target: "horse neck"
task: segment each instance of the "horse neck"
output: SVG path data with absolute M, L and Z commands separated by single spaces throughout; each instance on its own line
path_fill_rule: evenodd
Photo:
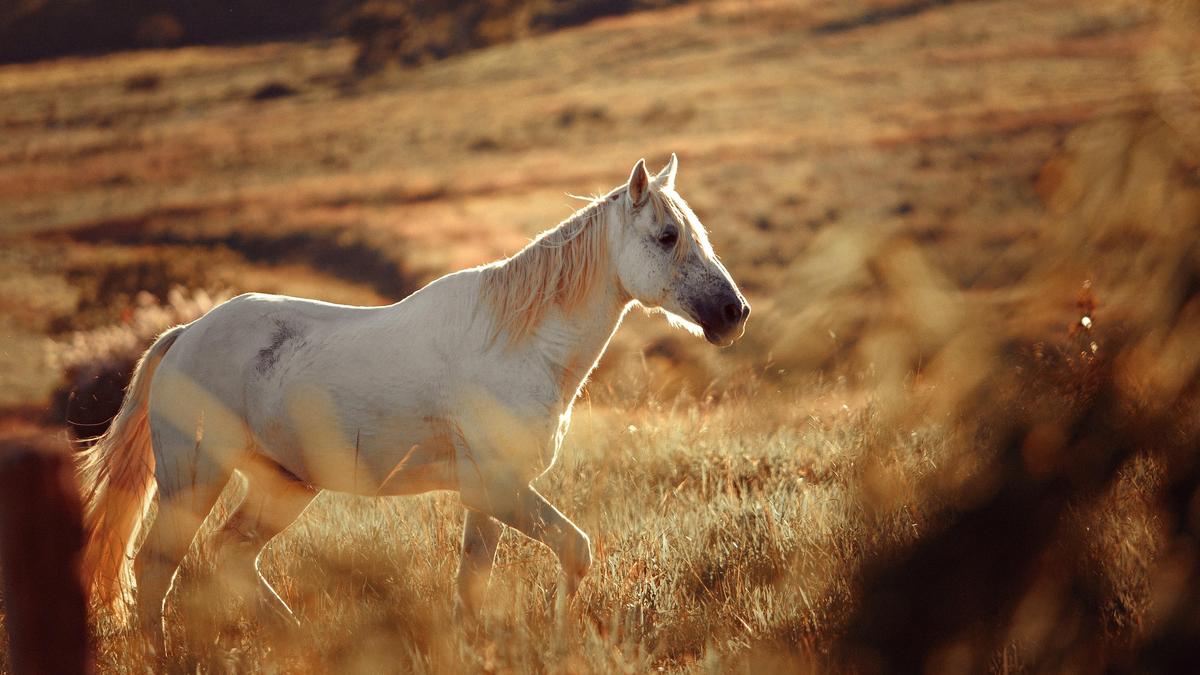
M 558 376 L 562 399 L 570 404 L 606 349 L 630 305 L 630 301 L 618 287 L 613 275 L 606 275 L 603 281 L 595 285 L 588 294 L 586 301 L 570 311 L 556 311 L 544 321 L 534 337 L 538 350 L 549 360 Z

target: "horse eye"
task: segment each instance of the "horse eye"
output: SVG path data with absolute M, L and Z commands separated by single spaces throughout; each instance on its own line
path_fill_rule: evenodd
M 677 232 L 673 229 L 667 229 L 658 236 L 659 243 L 666 247 L 672 246 L 676 243 L 677 237 Z

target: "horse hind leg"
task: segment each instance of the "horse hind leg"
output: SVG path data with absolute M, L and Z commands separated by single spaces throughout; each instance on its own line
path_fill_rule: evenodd
M 221 578 L 244 602 L 257 600 L 259 607 L 293 625 L 299 624 L 293 612 L 261 573 L 260 561 L 262 553 L 268 543 L 297 519 L 319 492 L 269 460 L 257 456 L 240 469 L 247 482 L 246 495 L 215 537 L 213 549 Z
M 152 432 L 155 451 L 155 471 L 158 493 L 158 513 L 135 560 L 135 576 L 137 584 L 137 613 L 140 625 L 147 634 L 155 651 L 163 657 L 165 646 L 163 616 L 165 599 L 172 587 L 180 564 L 201 525 L 215 504 L 232 473 L 232 469 L 206 448 L 204 442 L 197 443 L 194 433 L 187 434 L 169 424 L 155 423 L 152 419 Z

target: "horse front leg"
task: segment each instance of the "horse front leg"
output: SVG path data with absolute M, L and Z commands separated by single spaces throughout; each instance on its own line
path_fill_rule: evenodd
M 592 559 L 590 540 L 586 534 L 529 485 L 515 486 L 511 482 L 502 488 L 495 484 L 489 485 L 485 497 L 477 508 L 490 514 L 493 518 L 546 545 L 556 554 L 563 572 L 565 598 L 568 602 L 574 597 L 579 583 L 591 567 Z
M 457 578 L 460 616 L 464 619 L 472 622 L 478 617 L 490 578 L 496 552 L 503 530 L 501 523 L 484 513 L 468 508 L 466 512 L 460 562 Z

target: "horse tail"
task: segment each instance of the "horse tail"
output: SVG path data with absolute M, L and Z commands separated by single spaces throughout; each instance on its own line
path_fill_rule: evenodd
M 182 324 L 164 332 L 142 356 L 135 368 L 124 400 L 109 429 L 77 456 L 77 475 L 81 486 L 84 508 L 85 542 L 80 571 L 85 594 L 93 594 L 102 605 L 123 617 L 134 587 L 132 568 L 133 546 L 154 492 L 154 457 L 148 415 L 149 388 L 155 371 L 165 354 L 186 328 Z

